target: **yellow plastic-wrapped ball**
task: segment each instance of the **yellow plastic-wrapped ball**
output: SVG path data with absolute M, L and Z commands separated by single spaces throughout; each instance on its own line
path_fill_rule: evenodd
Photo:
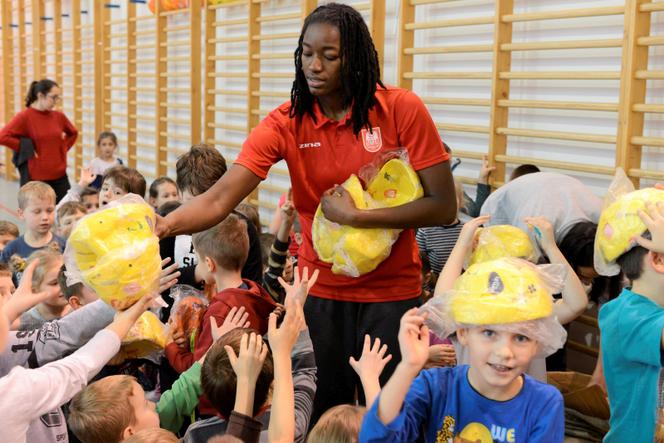
M 349 227 L 342 226 L 337 224 L 325 221 L 321 206 L 319 205 L 315 214 L 312 229 L 312 236 L 315 250 L 321 260 L 328 263 L 333 262 L 337 247 L 343 235 L 348 231 Z M 367 205 L 363 189 L 360 181 L 357 176 L 353 174 L 341 185 L 351 196 L 357 208 L 366 209 Z
M 314 248 L 321 260 L 332 265 L 332 273 L 356 277 L 372 271 L 390 255 L 392 245 L 397 240 L 400 230 L 394 229 L 356 228 L 337 224 L 326 220 L 319 204 L 315 214 L 312 227 L 312 236 Z M 397 206 L 407 203 L 423 196 L 423 190 L 416 172 L 404 160 L 394 159 L 387 162 L 370 182 L 365 192 L 360 181 L 355 175 L 351 175 L 342 185 L 350 194 L 357 208 L 362 209 L 371 209 Z
M 134 359 L 147 357 L 153 353 L 164 349 L 167 341 L 167 332 L 165 326 L 154 313 L 146 310 L 138 319 L 131 328 L 124 339 L 122 340 L 118 358 L 113 361 Z
M 122 310 L 130 306 L 145 295 L 157 292 L 161 264 L 158 239 L 153 232 L 155 217 L 153 209 L 145 203 L 124 203 L 100 210 L 86 216 L 77 223 L 69 238 L 65 256 L 71 255 L 84 283 L 96 292 L 98 297 L 118 310 Z
M 372 198 L 376 201 L 382 203 L 381 207 L 393 207 L 405 204 L 420 198 L 423 196 L 423 190 L 418 176 L 411 166 L 402 160 L 398 159 L 393 159 L 385 163 L 378 173 L 367 186 L 367 191 Z
M 458 278 L 454 285 L 455 294 L 451 302 L 452 313 L 456 322 L 464 324 L 479 325 L 514 323 L 548 317 L 552 312 L 553 306 L 552 297 L 532 264 L 524 260 L 513 258 L 504 258 L 496 260 L 479 263 L 469 267 L 467 271 Z
M 505 257 L 513 257 L 522 258 L 534 262 L 537 256 L 535 247 L 531 240 L 530 236 L 524 231 L 517 227 L 509 225 L 494 225 L 479 229 L 476 234 L 476 246 L 472 253 L 469 261 L 469 265 L 497 259 Z
M 646 210 L 646 203 L 664 202 L 664 191 L 653 188 L 646 188 L 628 193 L 620 197 L 606 208 L 602 213 L 599 220 L 596 238 L 596 245 L 606 262 L 612 262 L 633 247 L 632 238 L 643 234 L 648 229 L 638 215 L 639 210 Z

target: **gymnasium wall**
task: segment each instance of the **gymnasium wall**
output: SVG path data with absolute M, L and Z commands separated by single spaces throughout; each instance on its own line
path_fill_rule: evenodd
M 637 185 L 663 179 L 662 80 L 664 3 L 634 0 L 539 1 L 499 0 L 361 0 L 345 2 L 359 8 L 369 25 L 382 58 L 384 81 L 415 90 L 427 104 L 443 138 L 462 161 L 455 173 L 472 189 L 483 154 L 499 168 L 492 183 L 499 187 L 514 166 L 526 162 L 578 176 L 602 196 L 616 166 L 622 166 Z M 69 159 L 71 177 L 94 156 L 96 133 L 109 128 L 120 137 L 119 155 L 151 179 L 164 174 L 174 176 L 175 159 L 193 143 L 204 141 L 215 144 L 230 161 L 235 158 L 247 133 L 269 110 L 288 99 L 293 76 L 293 54 L 303 17 L 319 3 L 315 0 L 233 0 L 229 2 L 190 0 L 188 10 L 151 12 L 145 2 L 125 0 L 0 0 L 2 20 L 2 110 L 5 121 L 21 108 L 30 80 L 41 77 L 54 78 L 62 85 L 64 100 L 60 106 L 83 133 Z M 286 165 L 278 164 L 251 199 L 260 205 L 263 221 L 267 223 L 279 195 L 289 187 Z

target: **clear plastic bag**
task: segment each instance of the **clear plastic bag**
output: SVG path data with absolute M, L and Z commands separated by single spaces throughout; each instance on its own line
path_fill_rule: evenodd
M 637 245 L 632 239 L 636 236 L 640 236 L 648 229 L 638 215 L 638 210 L 646 210 L 646 203 L 664 202 L 664 191 L 653 188 L 647 188 L 636 190 L 621 168 L 618 168 L 605 198 L 602 212 L 599 221 L 595 241 L 594 266 L 599 275 L 610 276 L 617 275 L 621 270 L 615 260 Z
M 170 294 L 174 301 L 171 310 L 168 324 L 172 335 L 179 333 L 193 343 L 199 331 L 203 317 L 209 304 L 208 301 L 202 292 L 188 285 L 176 285 L 171 288 Z
M 373 270 L 390 255 L 392 245 L 397 241 L 401 229 L 357 228 L 338 224 L 325 219 L 320 204 L 314 216 L 312 231 L 314 248 L 322 261 L 332 264 L 332 273 L 357 277 Z M 358 174 L 366 185 L 366 191 L 357 175 L 351 175 L 342 185 L 350 194 L 356 206 L 360 209 L 372 209 L 399 206 L 423 197 L 423 189 L 416 173 L 409 164 L 406 149 L 395 150 L 376 157 L 375 161 L 363 167 Z
M 157 316 L 149 311 L 145 311 L 138 319 L 131 328 L 121 343 L 121 347 L 119 352 L 113 360 L 114 364 L 119 364 L 124 361 L 132 359 L 145 358 L 157 352 L 163 351 L 166 345 L 168 333 L 167 326 L 160 322 Z
M 155 217 L 153 209 L 138 195 L 128 194 L 96 212 L 87 215 L 77 222 L 68 240 L 64 255 L 68 285 L 81 282 L 96 292 L 98 297 L 119 311 L 125 309 L 144 296 L 158 293 L 161 265 L 158 237 L 154 234 Z
M 533 243 L 528 233 L 515 226 L 509 225 L 495 225 L 477 229 L 475 236 L 474 247 L 466 267 L 470 266 L 474 264 L 506 257 L 512 257 L 521 258 L 535 263 L 538 259 L 538 250 Z
M 566 272 L 564 265 L 535 265 L 525 260 L 516 258 L 503 258 L 473 265 L 457 279 L 452 290 L 431 299 L 420 308 L 420 312 L 428 314 L 427 323 L 434 334 L 441 338 L 445 338 L 460 328 L 491 325 L 491 329 L 497 329 L 520 333 L 538 341 L 540 345 L 539 355 L 549 355 L 562 346 L 566 338 L 566 332 L 553 315 L 553 299 L 551 294 L 561 292 Z

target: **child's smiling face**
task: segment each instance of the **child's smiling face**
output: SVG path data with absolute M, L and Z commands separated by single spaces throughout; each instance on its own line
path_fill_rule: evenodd
M 457 333 L 460 343 L 468 348 L 470 356 L 469 380 L 475 389 L 483 395 L 494 400 L 507 400 L 514 397 L 520 391 L 522 384 L 520 376 L 525 373 L 538 350 L 538 343 L 525 335 L 494 329 L 490 326 L 478 326 L 469 328 L 460 329 Z

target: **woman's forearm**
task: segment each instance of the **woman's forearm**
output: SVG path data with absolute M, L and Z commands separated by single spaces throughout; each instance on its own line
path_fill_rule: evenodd
M 261 179 L 244 166 L 235 165 L 225 174 L 207 191 L 181 206 L 158 223 L 157 234 L 162 237 L 183 234 L 189 234 L 202 231 L 211 227 L 223 220 L 247 195 L 257 187 Z

